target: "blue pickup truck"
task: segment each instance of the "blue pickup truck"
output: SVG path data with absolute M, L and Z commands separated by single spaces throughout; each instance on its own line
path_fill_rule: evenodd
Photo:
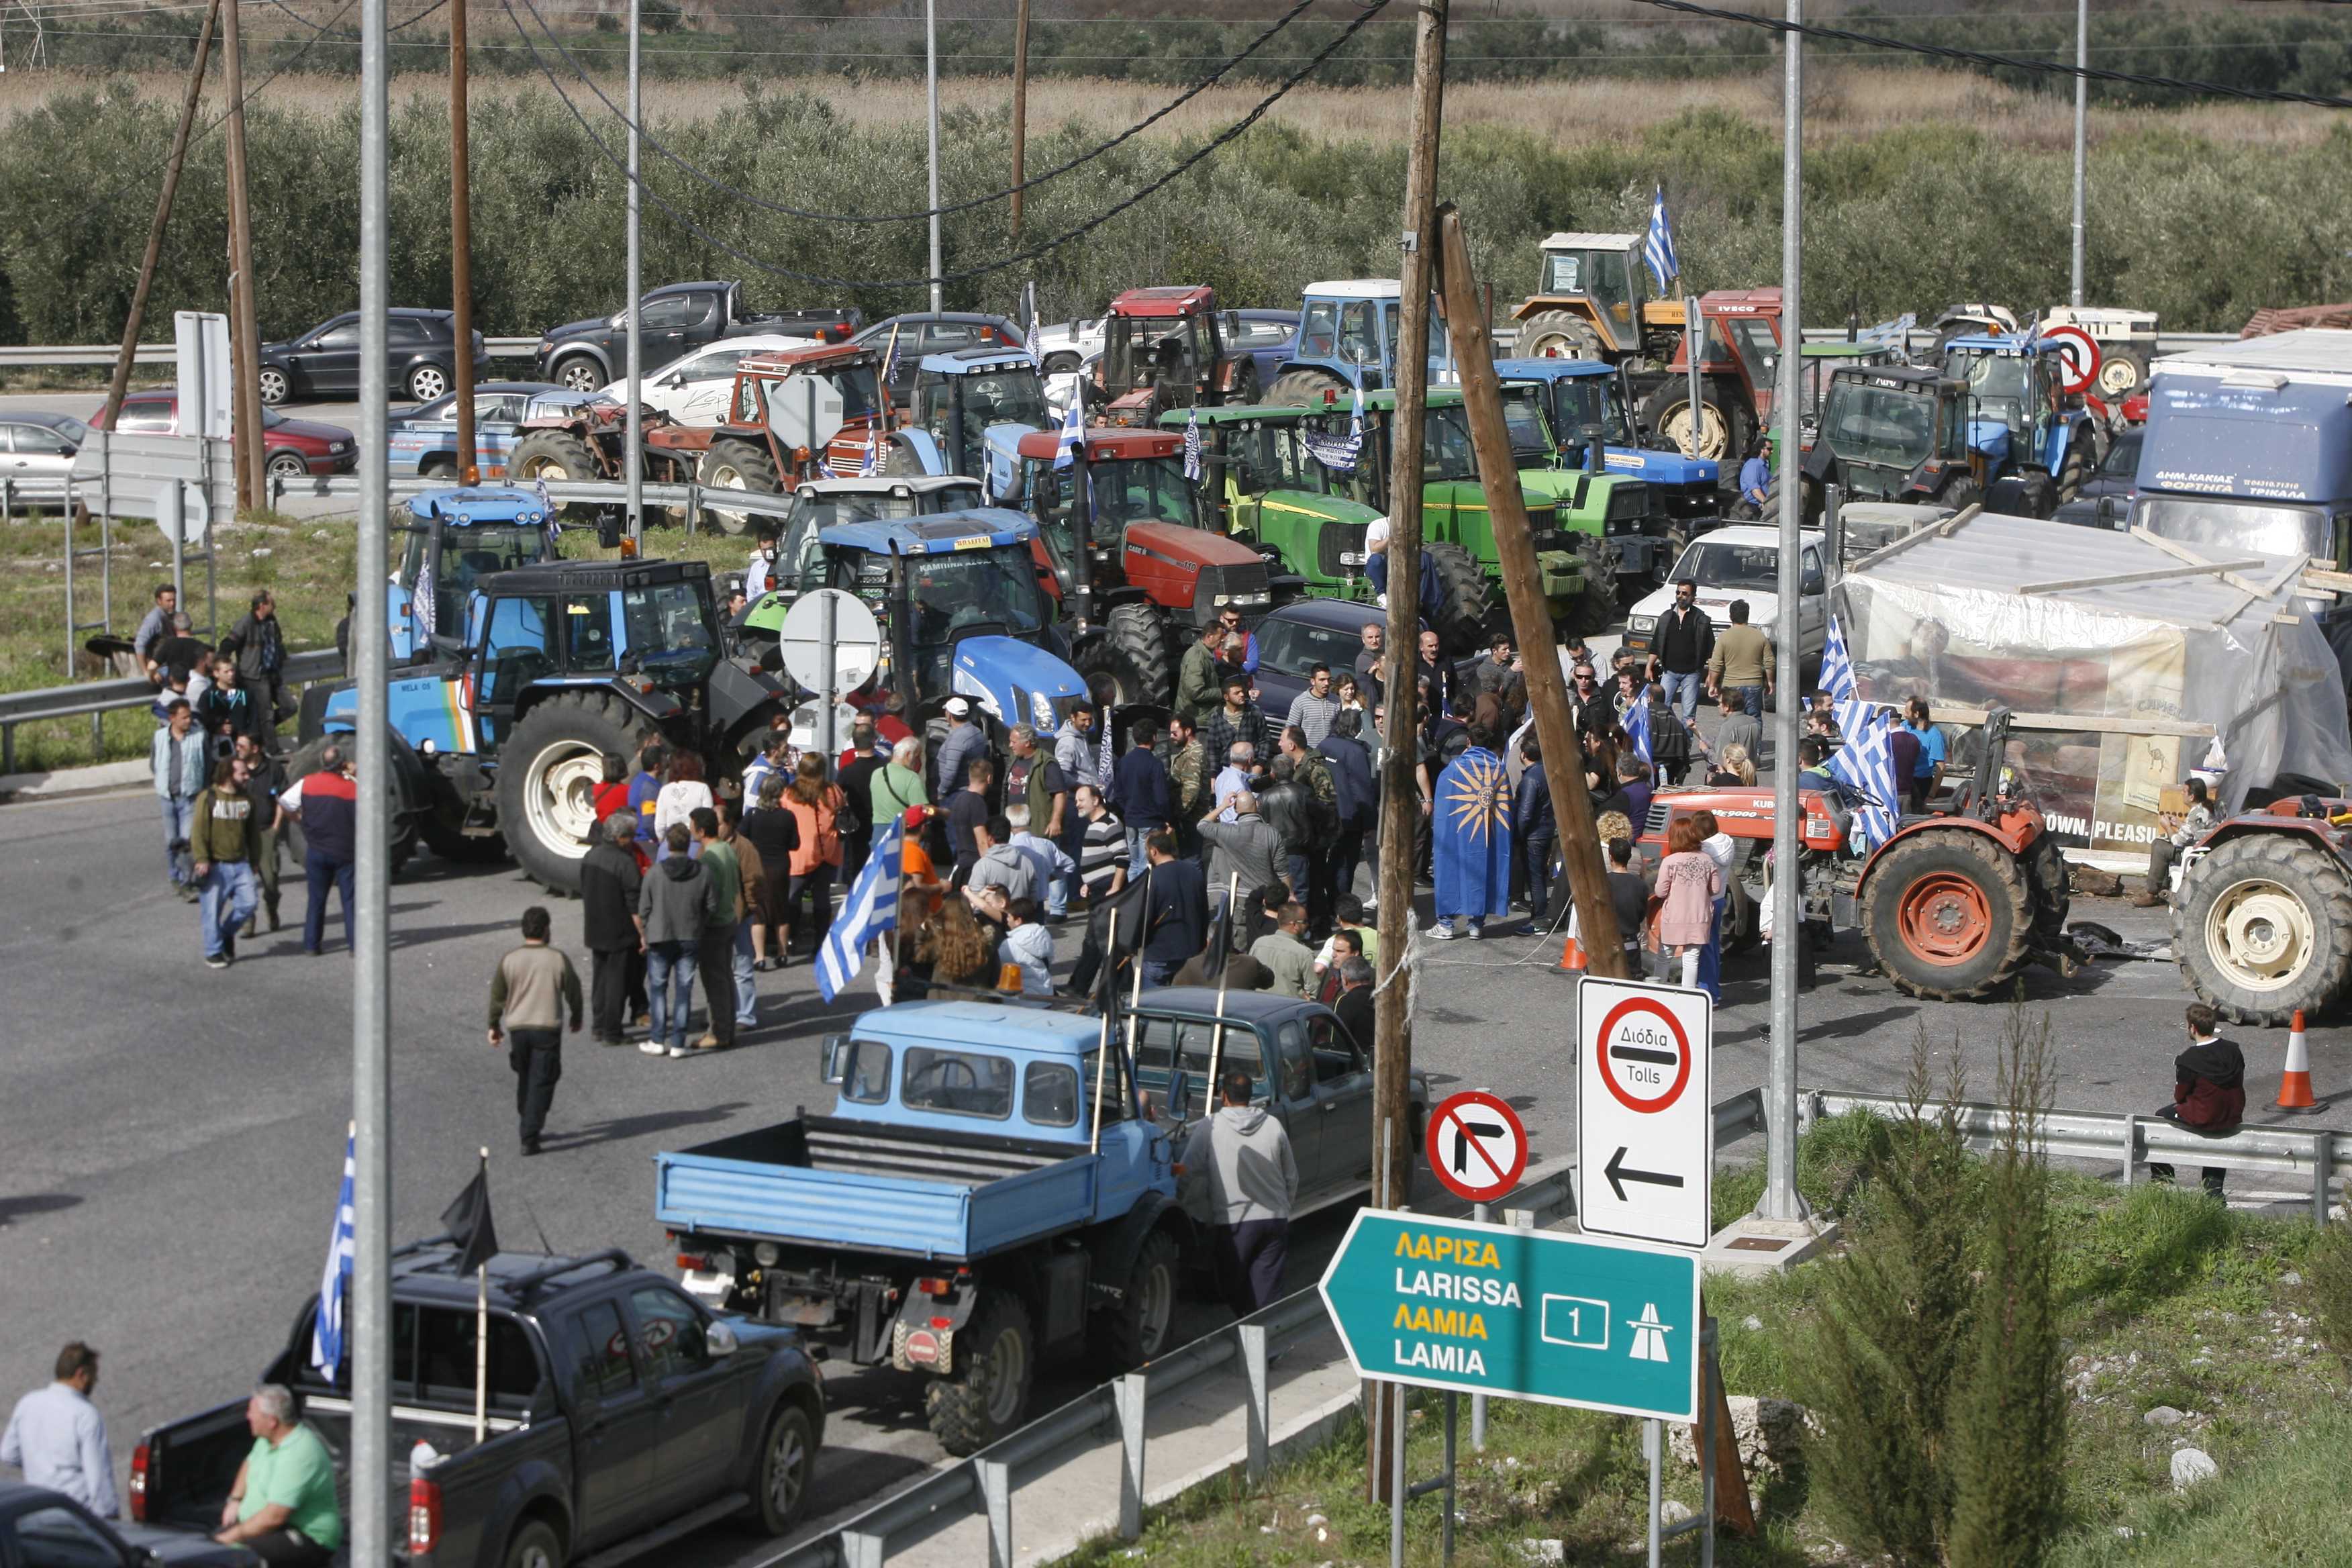
M 982 1001 L 922 1001 L 872 1010 L 824 1044 L 826 1079 L 840 1085 L 835 1114 L 797 1118 L 656 1157 L 656 1217 L 676 1237 L 688 1291 L 714 1307 L 793 1326 L 854 1363 L 927 1374 L 927 1421 L 950 1453 L 969 1455 L 1022 1423 L 1041 1357 L 1087 1353 L 1108 1372 L 1128 1369 L 1161 1352 L 1169 1337 L 1192 1225 L 1177 1203 L 1171 1140 L 1148 1118 L 1119 1048 L 1103 1058 L 1099 1019 Z

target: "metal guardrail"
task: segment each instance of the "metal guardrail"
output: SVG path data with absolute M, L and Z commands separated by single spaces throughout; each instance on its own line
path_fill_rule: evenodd
M 2133 1184 L 2138 1165 L 2152 1163 L 2223 1167 L 2307 1179 L 2311 1184 L 2311 1214 L 2316 1224 L 2327 1223 L 2330 1184 L 2337 1169 L 2352 1169 L 2352 1132 L 2246 1126 L 2225 1134 L 2207 1134 L 2155 1115 L 2059 1110 L 2042 1116 L 2040 1146 L 2047 1155 L 2120 1162 L 2126 1185 Z M 1814 1090 L 1805 1096 L 1806 1119 L 1864 1110 L 1891 1119 L 1908 1113 L 1903 1097 Z M 1960 1131 L 1971 1149 L 1996 1147 L 2010 1128 L 2011 1117 L 2004 1107 L 1980 1102 L 1959 1102 Z
M 689 533 L 700 526 L 702 515 L 712 509 L 782 518 L 791 510 L 794 499 L 789 492 L 774 494 L 685 484 L 646 483 L 641 487 L 646 506 L 684 510 Z M 289 496 L 358 500 L 362 482 L 352 475 L 306 478 L 270 477 L 269 505 Z M 552 501 L 620 507 L 627 504 L 627 485 L 619 481 L 566 480 L 547 482 L 546 489 Z M 402 477 L 390 480 L 390 492 L 396 497 L 450 488 L 452 481 L 445 478 Z
M 0 368 L 14 368 L 114 364 L 119 355 L 119 345 L 0 345 Z M 530 359 L 540 339 L 536 336 L 485 338 L 485 352 L 491 359 Z M 139 344 L 133 353 L 133 364 L 171 364 L 176 362 L 176 346 L 171 342 Z
M 142 677 L 75 684 L 33 691 L 0 693 L 0 776 L 15 773 L 15 731 L 17 724 L 88 715 L 99 719 L 110 712 L 148 708 L 154 701 L 158 690 Z M 289 655 L 282 674 L 289 686 L 341 676 L 344 668 L 341 652 L 329 648 Z M 102 750 L 102 726 L 94 728 L 94 744 Z

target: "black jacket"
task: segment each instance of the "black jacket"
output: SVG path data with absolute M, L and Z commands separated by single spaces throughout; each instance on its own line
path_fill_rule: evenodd
M 1371 985 L 1364 985 L 1343 991 L 1331 1005 L 1339 1021 L 1368 1058 L 1373 1054 L 1375 1000 Z
M 1686 609 L 1671 607 L 1659 617 L 1653 645 L 1664 670 L 1678 674 L 1696 673 L 1704 669 L 1712 653 L 1716 640 L 1712 624 L 1706 612 L 1694 605 Z
M 1307 795 L 1294 780 L 1268 781 L 1256 791 L 1261 816 L 1275 829 L 1284 855 L 1305 854 L 1312 846 L 1316 836 Z
M 1146 938 L 1141 954 L 1146 961 L 1180 963 L 1200 952 L 1207 942 L 1208 916 L 1205 876 L 1196 860 L 1174 859 L 1147 867 L 1148 883 L 1145 904 Z
M 583 920 L 583 945 L 591 951 L 635 950 L 638 937 L 634 917 L 638 904 L 641 877 L 634 852 L 604 840 L 592 847 L 583 859 L 579 879 Z
M 1336 807 L 1342 831 L 1367 828 L 1372 824 L 1378 787 L 1373 777 L 1369 750 L 1360 740 L 1334 734 L 1326 737 L 1317 747 L 1328 763 L 1336 793 Z

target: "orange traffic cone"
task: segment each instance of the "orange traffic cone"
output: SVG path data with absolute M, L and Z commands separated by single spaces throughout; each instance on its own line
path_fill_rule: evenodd
M 1561 971 L 1586 972 L 1590 966 L 1572 925 L 1567 937 L 1559 967 Z
M 2293 1014 L 2285 1064 L 2276 1107 L 2284 1110 L 2312 1111 L 2317 1110 L 2312 1089 L 2304 1013 L 2299 1009 Z

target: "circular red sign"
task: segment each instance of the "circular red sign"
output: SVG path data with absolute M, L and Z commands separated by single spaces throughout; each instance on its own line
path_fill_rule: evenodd
M 2084 392 L 2095 384 L 2103 357 L 2098 342 L 2085 330 L 2069 325 L 2061 325 L 2042 331 L 2042 338 L 2056 340 L 2066 347 L 2060 356 L 2064 365 L 2064 372 L 2060 378 L 2062 390 L 2070 395 Z
M 1614 1099 L 1633 1111 L 1644 1114 L 1660 1112 L 1673 1106 L 1688 1083 L 1692 1070 L 1692 1048 L 1686 1034 L 1670 1008 L 1653 997 L 1638 995 L 1623 1000 L 1606 1016 L 1596 1037 L 1595 1049 L 1603 1053 L 1600 1075 Z M 1609 1041 L 1622 1021 L 1631 1013 L 1651 1014 L 1662 1021 L 1676 1046 L 1677 1068 L 1670 1085 L 1657 1097 L 1645 1099 L 1633 1094 L 1621 1083 L 1610 1056 Z
M 1470 1203 L 1491 1203 L 1511 1193 L 1523 1174 L 1528 1158 L 1528 1139 L 1523 1124 L 1507 1101 L 1485 1090 L 1458 1092 L 1440 1103 L 1431 1113 L 1423 1142 L 1431 1171 L 1450 1192 Z

